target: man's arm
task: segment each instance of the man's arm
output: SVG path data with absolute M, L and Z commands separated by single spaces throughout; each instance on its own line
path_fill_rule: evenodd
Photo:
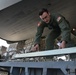
M 70 25 L 68 21 L 63 17 L 60 15 L 57 17 L 57 21 L 61 30 L 61 32 L 62 40 L 61 38 L 62 42 L 60 46 L 60 48 L 65 48 L 66 47 L 66 43 L 68 43 L 71 39 L 71 34 Z
M 44 27 L 44 23 L 41 22 L 40 25 L 37 26 L 37 31 L 35 36 L 34 45 L 33 51 L 35 51 L 39 50 L 40 42 L 41 37 L 45 26 Z

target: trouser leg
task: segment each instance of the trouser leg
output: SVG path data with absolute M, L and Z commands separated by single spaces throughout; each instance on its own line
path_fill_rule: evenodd
M 69 47 L 75 47 L 76 46 L 74 42 L 75 41 L 70 40 L 66 45 L 67 49 Z
M 55 39 L 59 36 L 61 32 L 60 32 L 56 30 L 53 30 L 47 35 L 46 40 L 46 48 L 45 46 L 46 50 L 50 50 L 54 49 L 54 45 Z
M 45 47 L 46 49 L 44 50 L 50 50 L 54 49 L 54 44 L 55 40 L 60 34 L 61 33 L 54 30 L 53 30 L 47 35 L 46 40 L 45 44 L 46 43 Z M 53 61 L 53 56 L 49 56 L 47 57 L 46 58 L 46 62 L 47 60 L 50 61 L 48 60 Z

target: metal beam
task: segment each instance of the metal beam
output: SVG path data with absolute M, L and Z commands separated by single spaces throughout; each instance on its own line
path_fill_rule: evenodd
M 48 56 L 61 55 L 71 54 L 76 53 L 76 47 L 69 47 L 71 48 L 58 49 L 53 50 L 41 51 L 28 53 L 21 54 L 17 54 L 12 57 L 14 58 L 23 58 L 36 57 L 41 57 Z

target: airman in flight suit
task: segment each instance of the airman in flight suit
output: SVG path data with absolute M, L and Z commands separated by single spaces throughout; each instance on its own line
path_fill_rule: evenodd
M 62 39 L 61 37 L 61 43 L 59 47 L 60 48 L 65 48 L 67 43 L 71 40 L 71 31 L 69 22 L 65 19 L 66 18 L 61 15 L 62 14 L 54 13 L 49 14 L 51 13 L 46 9 L 45 8 L 41 9 L 41 11 L 39 12 L 39 16 L 41 20 L 38 24 L 37 29 L 37 31 L 34 43 L 34 49 L 32 50 L 36 51 L 39 50 L 40 40 L 43 33 L 45 27 L 49 27 L 48 28 L 50 31 L 51 32 L 47 35 L 46 40 L 46 44 L 45 47 L 46 45 L 46 50 L 50 50 L 54 49 L 54 43 L 56 38 L 61 35 Z

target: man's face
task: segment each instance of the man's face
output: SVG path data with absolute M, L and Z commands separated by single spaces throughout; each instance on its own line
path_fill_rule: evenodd
M 39 16 L 44 22 L 49 23 L 50 19 L 50 13 L 44 12 L 43 14 Z

